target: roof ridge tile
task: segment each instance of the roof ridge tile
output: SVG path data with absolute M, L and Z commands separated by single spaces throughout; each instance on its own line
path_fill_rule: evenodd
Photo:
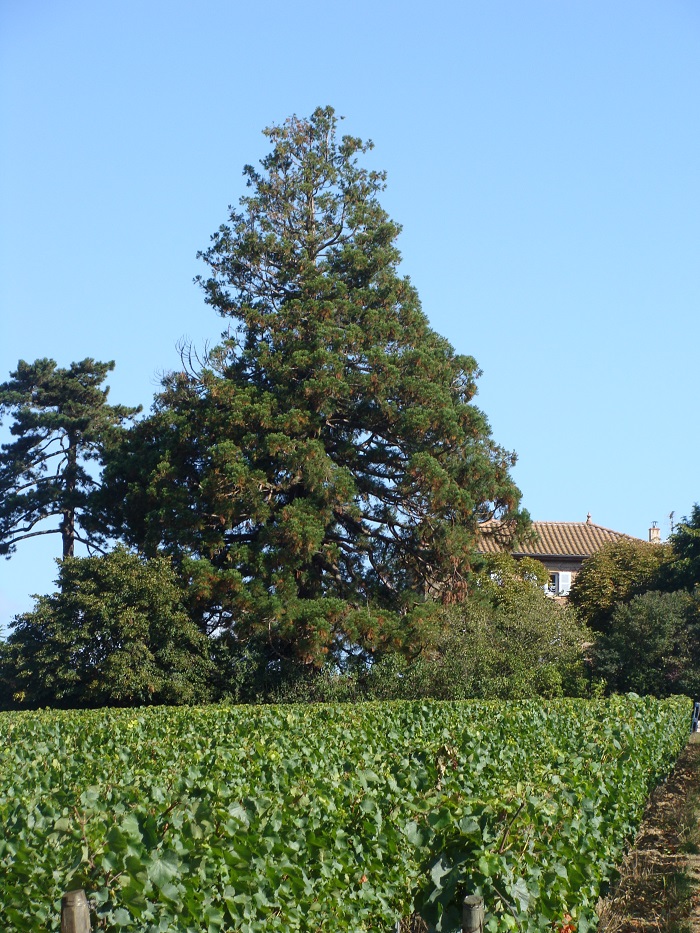
M 548 522 L 532 521 L 532 527 L 537 533 L 537 539 L 533 542 L 528 542 L 513 549 L 513 554 L 527 556 L 568 557 L 585 558 L 595 553 L 605 544 L 623 539 L 643 541 L 630 535 L 607 528 L 589 521 L 579 522 Z M 497 533 L 482 537 L 479 549 L 483 552 L 500 552 Z M 502 523 L 492 520 L 486 524 L 496 532 Z

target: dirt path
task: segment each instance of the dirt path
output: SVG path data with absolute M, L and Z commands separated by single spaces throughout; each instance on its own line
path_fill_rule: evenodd
M 609 897 L 599 905 L 600 933 L 632 933 L 636 931 L 664 931 L 668 933 L 700 933 L 700 733 L 695 733 L 668 779 L 652 796 L 634 846 L 623 864 L 620 880 Z

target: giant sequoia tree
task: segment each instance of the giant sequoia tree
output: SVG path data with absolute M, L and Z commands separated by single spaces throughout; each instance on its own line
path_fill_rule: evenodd
M 315 664 L 356 644 L 371 649 L 413 639 L 427 593 L 449 602 L 464 597 L 478 522 L 495 517 L 528 520 L 518 509 L 520 495 L 509 473 L 515 456 L 494 443 L 485 417 L 473 403 L 479 371 L 473 358 L 456 354 L 449 342 L 430 329 L 411 281 L 399 273 L 398 228 L 378 203 L 385 175 L 359 165 L 372 144 L 347 136 L 338 139 L 333 109 L 325 108 L 265 130 L 273 147 L 258 169 L 244 168 L 250 190 L 201 255 L 210 272 L 199 279 L 207 302 L 231 323 L 221 342 L 201 362 L 167 378 L 152 416 L 131 433 L 129 447 L 110 475 L 118 501 L 123 501 L 132 542 L 152 553 L 162 549 L 178 557 L 191 576 L 191 592 L 206 612 L 215 608 L 238 638 L 265 637 L 272 655 Z

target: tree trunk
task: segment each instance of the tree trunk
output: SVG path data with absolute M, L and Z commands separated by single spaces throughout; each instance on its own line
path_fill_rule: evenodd
M 65 501 L 66 505 L 63 511 L 63 517 L 60 527 L 62 539 L 62 555 L 63 559 L 74 556 L 75 544 L 75 494 L 77 482 L 77 449 L 75 437 L 69 436 L 69 446 L 67 454 L 67 463 L 64 474 L 65 482 Z

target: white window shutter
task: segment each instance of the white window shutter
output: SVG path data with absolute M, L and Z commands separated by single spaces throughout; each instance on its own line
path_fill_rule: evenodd
M 558 595 L 563 596 L 568 595 L 571 587 L 571 572 L 559 572 L 558 577 Z

